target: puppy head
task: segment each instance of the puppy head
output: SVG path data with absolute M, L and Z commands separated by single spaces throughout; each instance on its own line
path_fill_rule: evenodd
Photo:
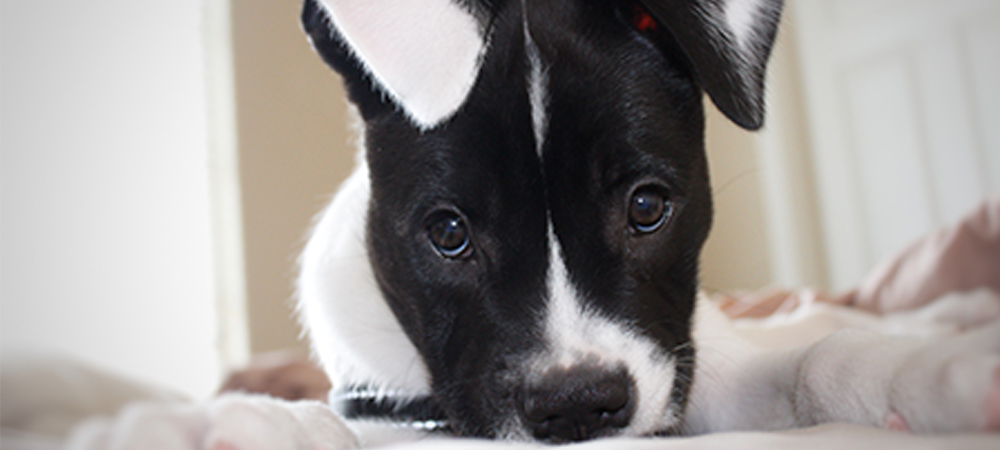
M 690 330 L 697 285 L 698 254 L 710 228 L 712 209 L 703 143 L 703 90 L 734 122 L 751 129 L 761 126 L 763 73 L 781 6 L 780 0 L 642 0 L 637 2 L 596 0 L 306 0 L 302 19 L 316 50 L 342 77 L 365 123 L 366 162 L 371 178 L 366 221 L 367 253 L 380 293 L 420 357 L 431 396 L 458 434 L 561 442 L 613 435 L 646 435 L 669 431 L 680 424 L 694 370 Z M 399 371 L 413 370 L 410 361 L 400 361 Z

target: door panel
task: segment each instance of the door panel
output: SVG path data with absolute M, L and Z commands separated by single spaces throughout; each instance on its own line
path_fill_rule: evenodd
M 875 264 L 897 251 L 918 236 L 958 219 L 986 195 L 1000 192 L 1000 47 L 1000 3 L 993 1 L 924 0 L 920 1 L 802 0 L 794 3 L 789 19 L 797 35 L 811 139 L 829 283 L 833 289 L 845 289 L 857 284 Z

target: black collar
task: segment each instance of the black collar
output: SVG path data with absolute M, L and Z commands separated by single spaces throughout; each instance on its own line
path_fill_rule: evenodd
M 330 394 L 330 404 L 347 419 L 386 421 L 404 427 L 430 431 L 442 431 L 446 432 L 450 429 L 446 416 L 436 401 L 429 396 L 419 396 L 413 397 L 382 392 L 364 387 L 352 387 Z

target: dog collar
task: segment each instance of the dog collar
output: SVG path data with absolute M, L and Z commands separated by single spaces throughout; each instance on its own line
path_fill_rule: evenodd
M 419 396 L 415 397 L 382 392 L 362 387 L 355 387 L 332 393 L 330 397 L 330 402 L 346 419 L 384 421 L 402 427 L 428 431 L 447 431 L 451 429 L 444 413 L 436 402 L 429 396 Z

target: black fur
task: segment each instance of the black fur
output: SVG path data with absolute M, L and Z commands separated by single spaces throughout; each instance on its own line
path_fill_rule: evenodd
M 764 124 L 764 88 L 765 66 L 776 34 L 782 1 L 772 1 L 774 9 L 759 13 L 758 38 L 750 41 L 749 52 L 741 55 L 735 52 L 735 37 L 728 32 L 716 30 L 708 17 L 713 14 L 721 14 L 725 3 L 723 0 L 639 0 L 647 10 L 663 24 L 666 32 L 675 38 L 689 59 L 697 78 L 719 109 L 731 120 L 746 129 L 757 130 Z
M 305 0 L 301 16 L 302 25 L 314 48 L 324 61 L 340 74 L 345 85 L 350 101 L 355 104 L 363 119 L 367 120 L 391 110 L 395 107 L 383 99 L 383 95 L 378 91 L 371 77 L 366 74 L 361 63 L 351 55 L 349 50 L 336 29 L 331 26 L 329 20 L 315 0 Z

